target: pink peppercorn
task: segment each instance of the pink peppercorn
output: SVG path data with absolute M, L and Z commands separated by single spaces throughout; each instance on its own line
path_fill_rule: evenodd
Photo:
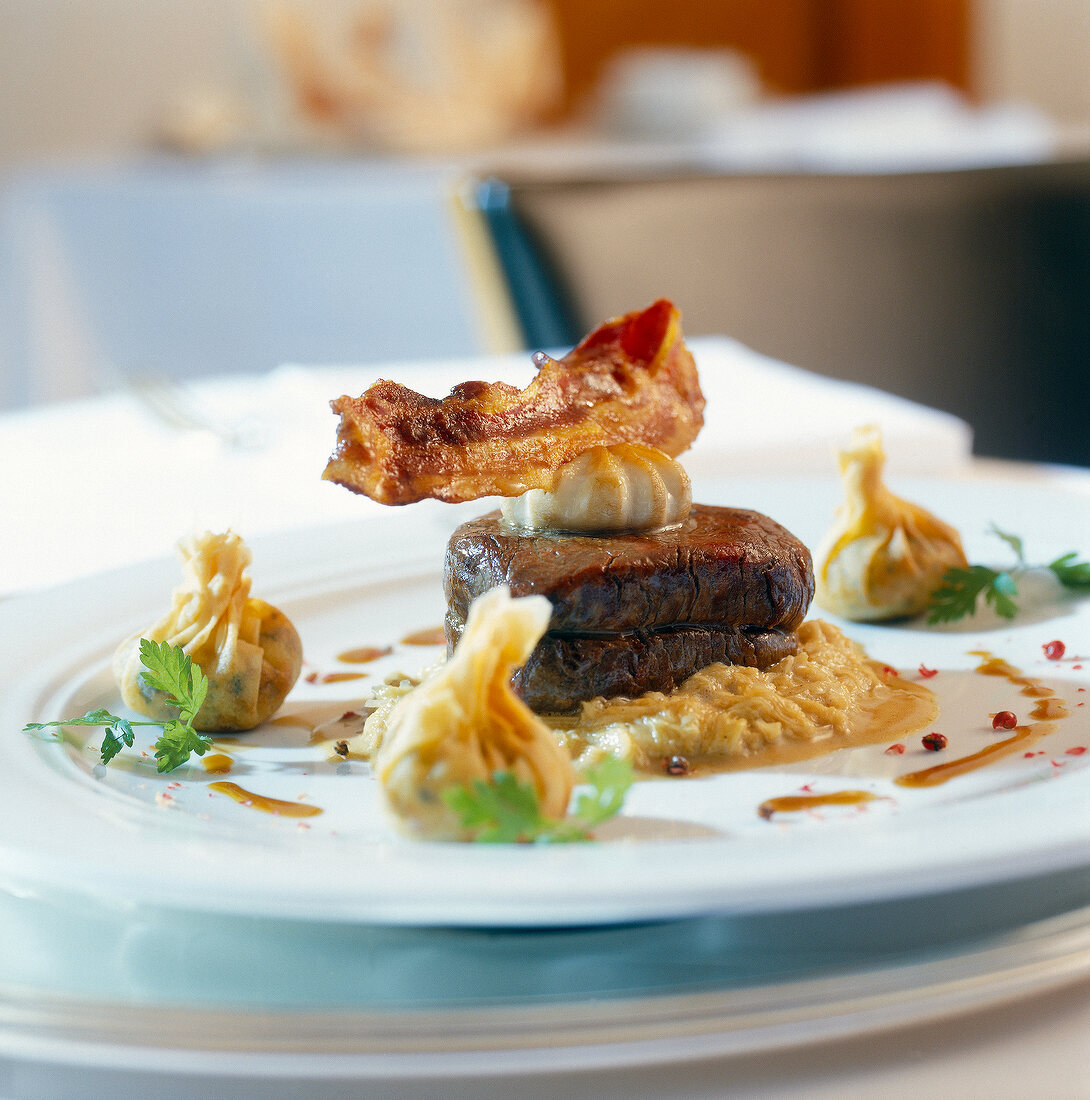
M 925 748 L 930 751 L 941 751 L 947 747 L 948 741 L 945 735 L 937 732 L 932 732 L 922 737 L 922 743 Z
M 997 730 L 1001 729 L 1008 730 L 1017 727 L 1017 716 L 1011 711 L 1005 710 L 997 713 L 993 716 L 992 721 L 993 729 Z
M 1066 648 L 1063 642 L 1059 640 L 1052 640 L 1042 646 L 1044 655 L 1047 659 L 1057 661 L 1063 658 Z

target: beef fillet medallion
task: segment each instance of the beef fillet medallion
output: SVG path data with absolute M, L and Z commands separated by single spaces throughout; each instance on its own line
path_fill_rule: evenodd
M 508 585 L 513 596 L 545 595 L 553 606 L 548 630 L 513 681 L 518 694 L 538 713 L 566 713 L 595 697 L 635 696 L 650 691 L 669 692 L 705 666 L 719 661 L 764 669 L 797 651 L 796 632 L 815 592 L 813 569 L 809 550 L 782 526 L 756 511 L 694 504 L 688 520 L 665 530 L 600 536 L 528 531 L 506 524 L 498 511 L 470 521 L 457 528 L 447 547 L 443 577 L 448 609 L 445 624 L 448 653 L 454 652 L 472 600 L 495 586 Z

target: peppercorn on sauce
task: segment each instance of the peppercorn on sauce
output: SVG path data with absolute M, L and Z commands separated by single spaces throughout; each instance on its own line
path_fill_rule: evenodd
M 1001 658 L 987 651 L 970 651 L 973 656 L 981 657 L 981 661 L 975 670 L 980 675 L 1005 678 L 1011 684 L 1020 688 L 1022 694 L 1036 701 L 1029 715 L 1034 721 L 1002 728 L 1012 728 L 1011 736 L 987 746 L 980 751 L 901 776 L 895 782 L 906 787 L 923 787 L 934 786 L 993 763 L 1016 752 L 1022 751 L 1057 729 L 1056 722 L 1069 716 L 1069 711 L 1062 700 L 1054 696 L 1052 689 L 1041 681 L 1024 673 Z

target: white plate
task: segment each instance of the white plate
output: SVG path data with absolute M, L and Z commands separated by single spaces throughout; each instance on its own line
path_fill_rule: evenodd
M 943 706 L 938 728 L 951 739 L 944 760 L 996 741 L 987 716 L 1000 709 L 1025 710 L 1028 701 L 1004 680 L 976 675 L 970 650 L 987 649 L 1054 686 L 1072 713 L 1029 759 L 1020 754 L 939 787 L 911 791 L 893 784 L 895 775 L 939 761 L 913 738 L 904 756 L 885 755 L 881 746 L 845 751 L 799 765 L 702 778 L 638 783 L 629 796 L 624 819 L 598 844 L 547 847 L 414 844 L 398 838 L 384 820 L 366 764 L 330 764 L 302 726 L 282 725 L 249 734 L 227 750 L 237 761 L 228 779 L 260 795 L 312 803 L 324 811 L 305 820 L 265 815 L 207 790 L 214 777 L 197 762 L 162 777 L 136 752 L 103 770 L 91 752 L 22 735 L 21 725 L 119 705 L 107 668 L 116 641 L 156 618 L 177 579 L 177 563 L 163 561 L 0 606 L 0 872 L 8 882 L 34 882 L 134 901 L 210 912 L 410 924 L 573 925 L 843 904 L 998 882 L 1090 865 L 1090 756 L 1068 753 L 1090 744 L 1090 671 L 1076 655 L 1090 655 L 1090 601 L 1057 600 L 1008 624 L 979 620 L 966 629 L 850 627 L 873 655 L 912 677 L 921 663 L 940 671 L 929 683 Z M 393 643 L 395 652 L 367 670 L 419 669 L 440 651 L 397 644 L 410 631 L 439 625 L 443 609 L 439 569 L 446 530 L 473 510 L 423 507 L 392 512 L 382 521 L 255 542 L 254 592 L 284 608 L 299 627 L 310 669 L 334 670 L 338 653 L 357 645 Z M 991 520 L 1023 532 L 1034 560 L 1088 548 L 1086 497 L 1011 483 L 932 481 L 898 487 L 960 524 L 971 559 L 1004 560 L 1005 547 L 982 534 Z M 695 485 L 699 500 L 760 507 L 814 544 L 839 495 L 833 482 L 751 481 Z M 804 784 L 819 792 L 862 787 L 883 797 L 880 802 L 762 820 L 755 809 L 766 798 L 796 793 Z M 352 707 L 366 681 L 298 685 L 284 713 L 335 713 Z M 1046 662 L 1040 647 L 1054 637 L 1066 641 L 1068 660 Z

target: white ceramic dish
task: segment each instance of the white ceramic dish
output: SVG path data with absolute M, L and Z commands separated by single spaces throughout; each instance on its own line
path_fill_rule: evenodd
M 921 663 L 940 672 L 929 681 L 943 708 L 937 727 L 951 740 L 945 758 L 966 755 L 998 739 L 988 714 L 1030 706 L 1006 680 L 975 675 L 973 650 L 987 649 L 1052 686 L 1071 713 L 1028 759 L 1020 753 L 939 787 L 909 790 L 893 784 L 896 775 L 938 762 L 912 738 L 903 756 L 885 754 L 882 745 L 832 754 L 803 764 L 702 778 L 639 783 L 630 794 L 624 817 L 595 844 L 547 847 L 414 844 L 396 836 L 385 820 L 366 764 L 328 762 L 329 746 L 309 743 L 314 719 L 353 708 L 368 680 L 298 685 L 280 722 L 224 746 L 236 762 L 229 777 L 210 776 L 197 761 L 163 777 L 136 752 L 102 770 L 92 752 L 23 736 L 22 725 L 120 705 L 107 670 L 116 641 L 157 617 L 177 579 L 175 562 L 158 562 L 0 605 L 0 872 L 8 882 L 38 882 L 136 902 L 204 911 L 332 921 L 509 926 L 575 925 L 846 904 L 998 882 L 1090 865 L 1090 751 L 1090 705 L 1090 601 L 1062 599 L 1031 606 L 1012 624 L 981 618 L 966 628 L 850 627 L 872 656 L 913 677 Z M 397 668 L 416 671 L 440 651 L 398 644 L 409 633 L 442 622 L 440 567 L 445 530 L 468 513 L 428 507 L 392 512 L 387 520 L 255 541 L 254 593 L 279 605 L 296 621 L 313 671 L 349 670 L 336 656 L 354 646 L 393 644 L 393 653 L 365 669 L 374 677 Z M 972 559 L 1004 560 L 1005 546 L 983 533 L 991 519 L 1027 534 L 1027 552 L 1040 561 L 1088 545 L 1085 497 L 1000 482 L 928 481 L 899 489 L 959 523 Z M 761 507 L 813 545 L 827 522 L 839 493 L 833 482 L 769 481 L 695 485 L 699 500 Z M 874 792 L 881 801 L 763 820 L 755 810 L 767 798 L 796 793 L 805 786 L 819 793 L 852 787 Z M 321 806 L 322 814 L 299 820 L 260 813 L 207 789 L 223 777 L 259 795 Z M 1055 637 L 1067 642 L 1067 660 L 1047 661 L 1040 647 Z

